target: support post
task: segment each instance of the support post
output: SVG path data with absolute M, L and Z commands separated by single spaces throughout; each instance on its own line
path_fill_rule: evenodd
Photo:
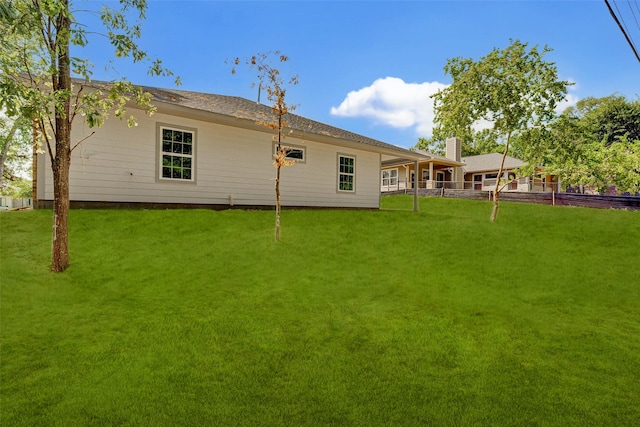
M 418 181 L 418 171 L 419 163 L 417 159 L 414 164 L 415 175 L 414 182 L 414 204 L 413 211 L 416 212 L 418 211 L 418 192 L 419 188 Z

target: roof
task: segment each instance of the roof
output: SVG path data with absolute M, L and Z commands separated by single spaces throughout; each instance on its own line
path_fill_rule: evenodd
M 464 170 L 468 173 L 490 171 L 499 171 L 502 160 L 503 154 L 499 153 L 492 153 L 488 154 L 464 157 L 461 159 L 465 163 Z M 521 167 L 525 165 L 525 162 L 510 156 L 506 156 L 504 165 L 504 169 L 513 169 Z
M 438 164 L 445 164 L 451 166 L 462 166 L 465 164 L 449 158 L 420 149 L 415 149 L 414 152 L 421 154 L 428 157 L 428 160 L 438 161 Z
M 268 121 L 277 120 L 270 106 L 251 101 L 241 97 L 197 92 L 144 86 L 139 86 L 145 91 L 150 93 L 155 101 L 187 108 L 226 116 L 259 124 Z M 334 138 L 349 142 L 353 142 L 376 148 L 379 151 L 393 152 L 400 156 L 404 156 L 413 159 L 420 156 L 411 151 L 404 148 L 374 139 L 287 112 L 285 119 L 289 129 L 307 134 L 311 134 Z M 94 81 L 89 83 L 78 80 L 77 83 L 92 87 L 101 88 L 109 85 L 109 83 Z

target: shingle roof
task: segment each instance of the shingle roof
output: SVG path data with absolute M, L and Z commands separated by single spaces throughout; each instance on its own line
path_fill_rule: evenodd
M 445 156 L 443 156 L 424 150 L 418 149 L 412 150 L 418 154 L 422 154 L 430 159 L 440 161 L 438 162 L 442 163 L 459 166 L 457 165 L 462 165 L 463 164 Z
M 270 106 L 262 104 L 239 97 L 180 90 L 143 86 L 139 86 L 152 95 L 153 100 L 165 103 L 250 121 L 257 123 L 274 120 L 275 116 Z M 285 117 L 289 129 L 309 134 L 315 134 L 367 145 L 388 151 L 392 151 L 404 156 L 415 157 L 415 153 L 404 148 L 377 140 L 297 115 L 288 112 Z M 105 82 L 93 82 L 89 83 L 78 81 L 78 84 L 84 84 L 90 86 L 98 87 L 110 84 Z
M 464 167 L 465 172 L 469 173 L 473 172 L 492 171 L 498 171 L 501 163 L 503 154 L 497 153 L 486 154 L 473 156 L 463 157 L 462 161 L 467 164 Z M 505 169 L 514 169 L 525 165 L 525 162 L 510 156 L 506 156 L 504 166 Z

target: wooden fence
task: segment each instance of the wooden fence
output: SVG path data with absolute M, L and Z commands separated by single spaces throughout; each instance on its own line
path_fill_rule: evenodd
M 599 208 L 610 208 L 619 209 L 640 210 L 640 197 L 634 196 L 610 196 L 592 195 L 568 193 L 556 193 L 546 192 L 542 193 L 532 192 L 500 192 L 500 200 L 528 203 L 544 204 L 562 206 L 573 206 Z M 460 198 L 476 200 L 492 200 L 492 192 L 488 191 L 448 189 L 441 188 L 439 189 L 418 189 L 418 196 L 424 196 L 454 198 Z M 383 193 L 383 195 L 402 194 L 413 194 L 413 189 L 406 190 Z

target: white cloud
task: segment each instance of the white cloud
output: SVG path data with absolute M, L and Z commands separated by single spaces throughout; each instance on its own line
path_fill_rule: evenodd
M 432 95 L 449 85 L 437 82 L 407 83 L 396 77 L 386 77 L 375 80 L 370 86 L 357 90 L 349 92 L 339 106 L 331 108 L 331 114 L 344 117 L 361 117 L 373 119 L 376 123 L 396 128 L 414 128 L 417 136 L 423 136 L 430 137 L 432 134 L 434 115 Z M 557 105 L 556 112 L 560 113 L 570 106 L 574 106 L 579 99 L 576 95 L 568 93 L 565 99 Z M 492 127 L 492 123 L 483 120 L 476 122 L 473 126 L 475 130 L 479 130 Z M 575 90 L 576 86 L 570 86 L 569 91 Z
M 331 115 L 347 117 L 359 117 L 372 118 L 378 123 L 396 128 L 415 128 L 417 136 L 431 136 L 432 132 L 434 115 L 433 106 L 433 100 L 429 97 L 448 86 L 440 82 L 406 83 L 401 78 L 392 77 L 378 79 L 370 86 L 349 92 L 346 97 L 339 106 L 331 108 Z
M 559 114 L 563 112 L 566 108 L 573 106 L 575 106 L 580 99 L 580 98 L 570 93 L 568 93 L 565 99 L 559 103 L 558 104 L 555 110 L 557 114 Z

